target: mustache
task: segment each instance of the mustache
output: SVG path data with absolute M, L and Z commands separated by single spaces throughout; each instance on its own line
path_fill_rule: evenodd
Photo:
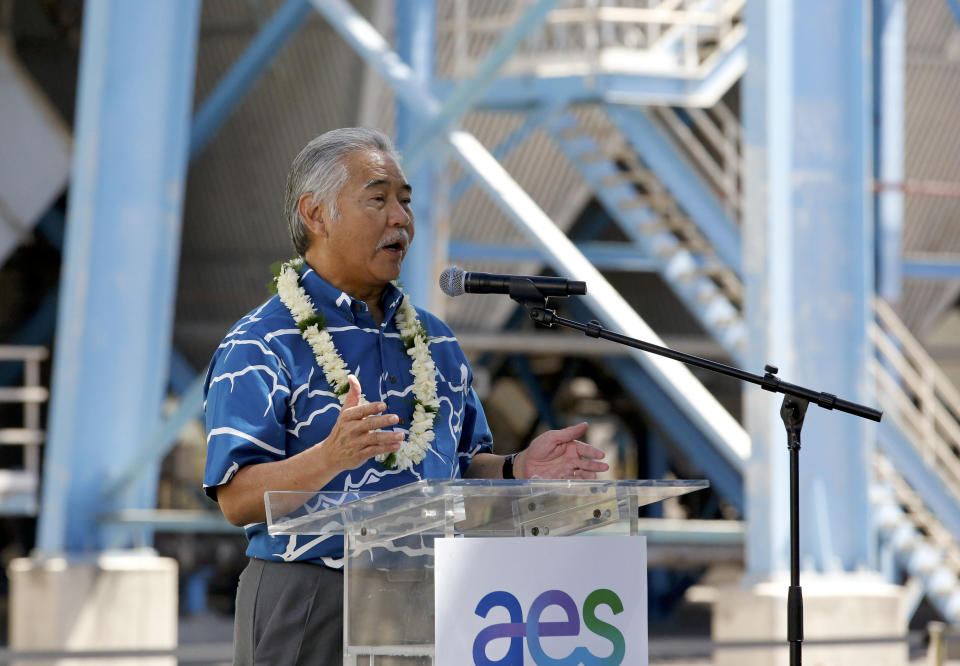
M 381 240 L 378 244 L 377 249 L 378 251 L 387 246 L 397 243 L 402 243 L 405 250 L 408 246 L 409 248 L 410 240 L 409 234 L 404 230 L 400 230 L 388 237 Z

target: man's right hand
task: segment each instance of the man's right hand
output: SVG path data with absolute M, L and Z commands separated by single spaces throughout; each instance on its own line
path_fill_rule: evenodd
M 378 429 L 394 425 L 400 421 L 396 414 L 381 414 L 386 408 L 386 404 L 382 402 L 359 404 L 362 393 L 360 383 L 354 375 L 350 375 L 348 379 L 350 388 L 336 423 L 328 436 L 317 445 L 321 448 L 327 463 L 334 469 L 343 471 L 356 468 L 372 457 L 397 451 L 405 437 L 404 433 L 393 431 L 378 431 Z

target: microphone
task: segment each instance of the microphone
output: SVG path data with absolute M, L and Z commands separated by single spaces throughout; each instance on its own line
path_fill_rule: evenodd
M 560 277 L 505 275 L 476 272 L 467 272 L 455 265 L 443 270 L 439 280 L 439 286 L 444 293 L 452 298 L 467 293 L 497 293 L 514 295 L 518 288 L 533 286 L 544 297 L 565 297 L 571 295 L 584 295 L 586 291 L 586 282 L 576 281 Z

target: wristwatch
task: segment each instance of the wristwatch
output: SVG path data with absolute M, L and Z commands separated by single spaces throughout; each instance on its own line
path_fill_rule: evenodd
M 502 476 L 503 479 L 515 479 L 513 464 L 514 463 L 514 459 L 517 455 L 516 453 L 505 456 L 503 461 Z

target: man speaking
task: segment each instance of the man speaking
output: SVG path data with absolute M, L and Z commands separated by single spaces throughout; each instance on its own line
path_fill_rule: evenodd
M 235 664 L 333 664 L 342 660 L 342 540 L 332 537 L 269 537 L 265 522 L 264 491 L 276 490 L 381 491 L 427 478 L 593 478 L 607 467 L 601 451 L 577 440 L 586 432 L 586 423 L 540 435 L 515 457 L 496 455 L 484 412 L 471 386 L 471 368 L 450 329 L 441 320 L 418 308 L 394 283 L 415 232 L 410 189 L 390 140 L 378 130 L 350 128 L 330 131 L 309 142 L 293 161 L 287 180 L 284 210 L 297 258 L 282 265 L 275 280 L 278 294 L 239 320 L 214 353 L 207 376 L 204 405 L 208 447 L 203 487 L 231 523 L 245 527 L 250 560 L 238 584 L 234 642 Z

